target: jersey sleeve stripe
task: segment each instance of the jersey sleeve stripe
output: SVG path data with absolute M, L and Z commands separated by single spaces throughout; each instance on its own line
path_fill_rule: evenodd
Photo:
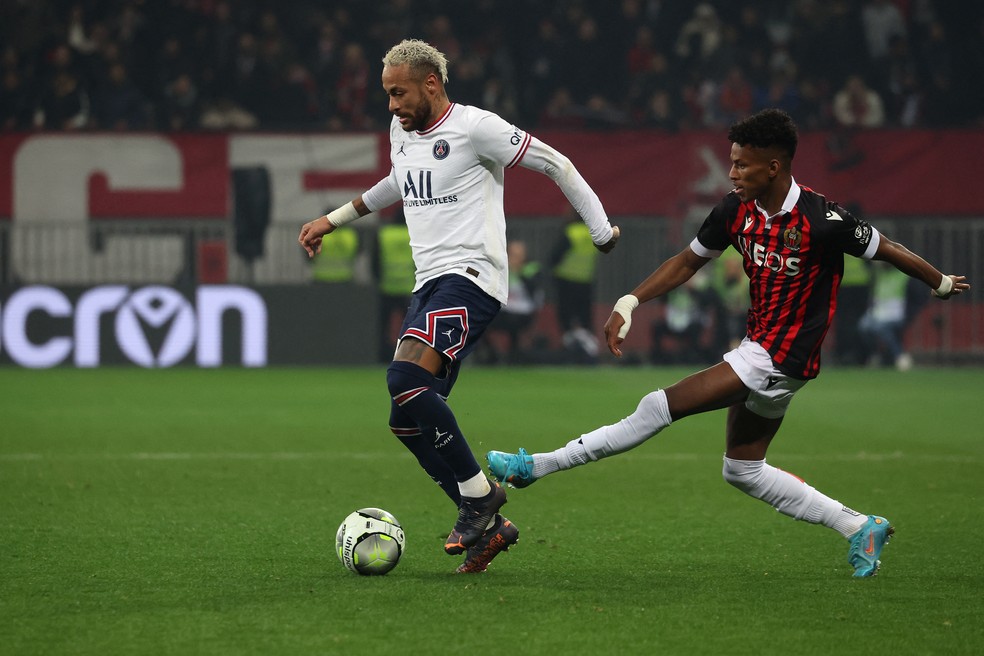
M 706 247 L 695 237 L 690 244 L 690 249 L 696 254 L 701 257 L 714 259 L 717 258 L 723 254 L 723 250 L 714 250 Z
M 508 165 L 506 168 L 513 168 L 522 160 L 526 153 L 531 142 L 531 135 L 527 132 L 518 153 Z

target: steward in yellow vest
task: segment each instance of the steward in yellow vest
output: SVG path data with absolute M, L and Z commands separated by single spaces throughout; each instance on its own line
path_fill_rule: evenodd
M 579 221 L 568 224 L 565 228 L 566 247 L 561 246 L 555 251 L 556 257 L 556 263 L 553 269 L 554 276 L 559 279 L 584 284 L 591 284 L 594 280 L 597 258 L 599 254 L 593 243 L 587 226 Z
M 316 282 L 331 283 L 351 282 L 354 277 L 354 265 L 359 246 L 359 240 L 357 232 L 351 227 L 342 227 L 335 230 L 329 239 L 323 240 L 321 252 L 314 257 L 312 263 L 312 277 Z
M 393 222 L 381 225 L 377 232 L 373 263 L 373 269 L 377 280 L 378 302 L 378 320 L 379 342 L 378 357 L 381 362 L 387 362 L 392 359 L 399 336 L 394 334 L 394 313 L 402 320 L 408 308 L 415 281 L 415 266 L 410 245 L 409 231 L 401 214 L 397 214 Z
M 385 295 L 405 297 L 409 296 L 415 284 L 415 267 L 409 242 L 409 232 L 406 224 L 387 224 L 380 227 L 378 233 L 378 281 L 380 293 Z
M 557 314 L 565 350 L 580 360 L 586 357 L 590 363 L 597 357 L 598 347 L 592 326 L 593 306 L 593 289 L 597 259 L 599 252 L 593 243 L 587 226 L 579 220 L 572 220 L 565 227 L 560 239 L 554 248 L 551 259 L 557 302 Z

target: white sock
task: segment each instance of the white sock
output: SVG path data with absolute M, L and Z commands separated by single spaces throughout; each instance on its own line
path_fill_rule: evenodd
M 626 451 L 637 446 L 656 434 L 672 422 L 664 390 L 658 390 L 643 397 L 635 412 L 615 424 L 599 428 L 571 441 L 563 447 L 553 452 L 533 454 L 533 477 L 539 479 L 546 475 Z
M 486 475 L 482 472 L 480 472 L 468 480 L 458 482 L 459 491 L 462 497 L 476 498 L 480 498 L 488 495 L 492 491 Z
M 781 513 L 799 520 L 826 526 L 839 532 L 845 537 L 849 537 L 862 527 L 867 520 L 867 516 L 858 513 L 821 493 L 796 476 L 767 464 L 765 460 L 757 461 L 736 460 L 724 457 L 723 476 L 726 481 L 752 497 L 765 501 Z

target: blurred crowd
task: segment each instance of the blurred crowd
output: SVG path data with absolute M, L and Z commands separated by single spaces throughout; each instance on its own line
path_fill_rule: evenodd
M 378 130 L 389 121 L 379 81 L 381 55 L 404 37 L 424 38 L 447 54 L 451 63 L 448 90 L 453 101 L 485 107 L 528 129 L 654 128 L 672 131 L 721 127 L 764 106 L 785 108 L 804 128 L 867 127 L 954 127 L 984 125 L 984 8 L 978 0 L 768 0 L 688 2 L 677 0 L 622 0 L 609 2 L 526 0 L 474 0 L 466 3 L 429 0 L 291 0 L 0 0 L 1 67 L 0 130 Z

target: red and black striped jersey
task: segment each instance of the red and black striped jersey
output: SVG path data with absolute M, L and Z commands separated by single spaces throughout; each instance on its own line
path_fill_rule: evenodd
M 844 254 L 870 259 L 877 250 L 879 235 L 869 224 L 808 188 L 800 185 L 796 202 L 768 220 L 754 201 L 742 202 L 734 192 L 729 193 L 710 213 L 699 230 L 692 247 L 700 256 L 714 257 L 731 245 L 742 254 L 744 270 L 750 281 L 751 306 L 748 313 L 747 336 L 764 347 L 770 354 L 776 367 L 786 375 L 802 379 L 815 378 L 819 373 L 821 344 L 831 324 L 836 306 L 836 298 L 844 267 Z M 787 205 L 797 194 L 795 188 L 787 198 Z

